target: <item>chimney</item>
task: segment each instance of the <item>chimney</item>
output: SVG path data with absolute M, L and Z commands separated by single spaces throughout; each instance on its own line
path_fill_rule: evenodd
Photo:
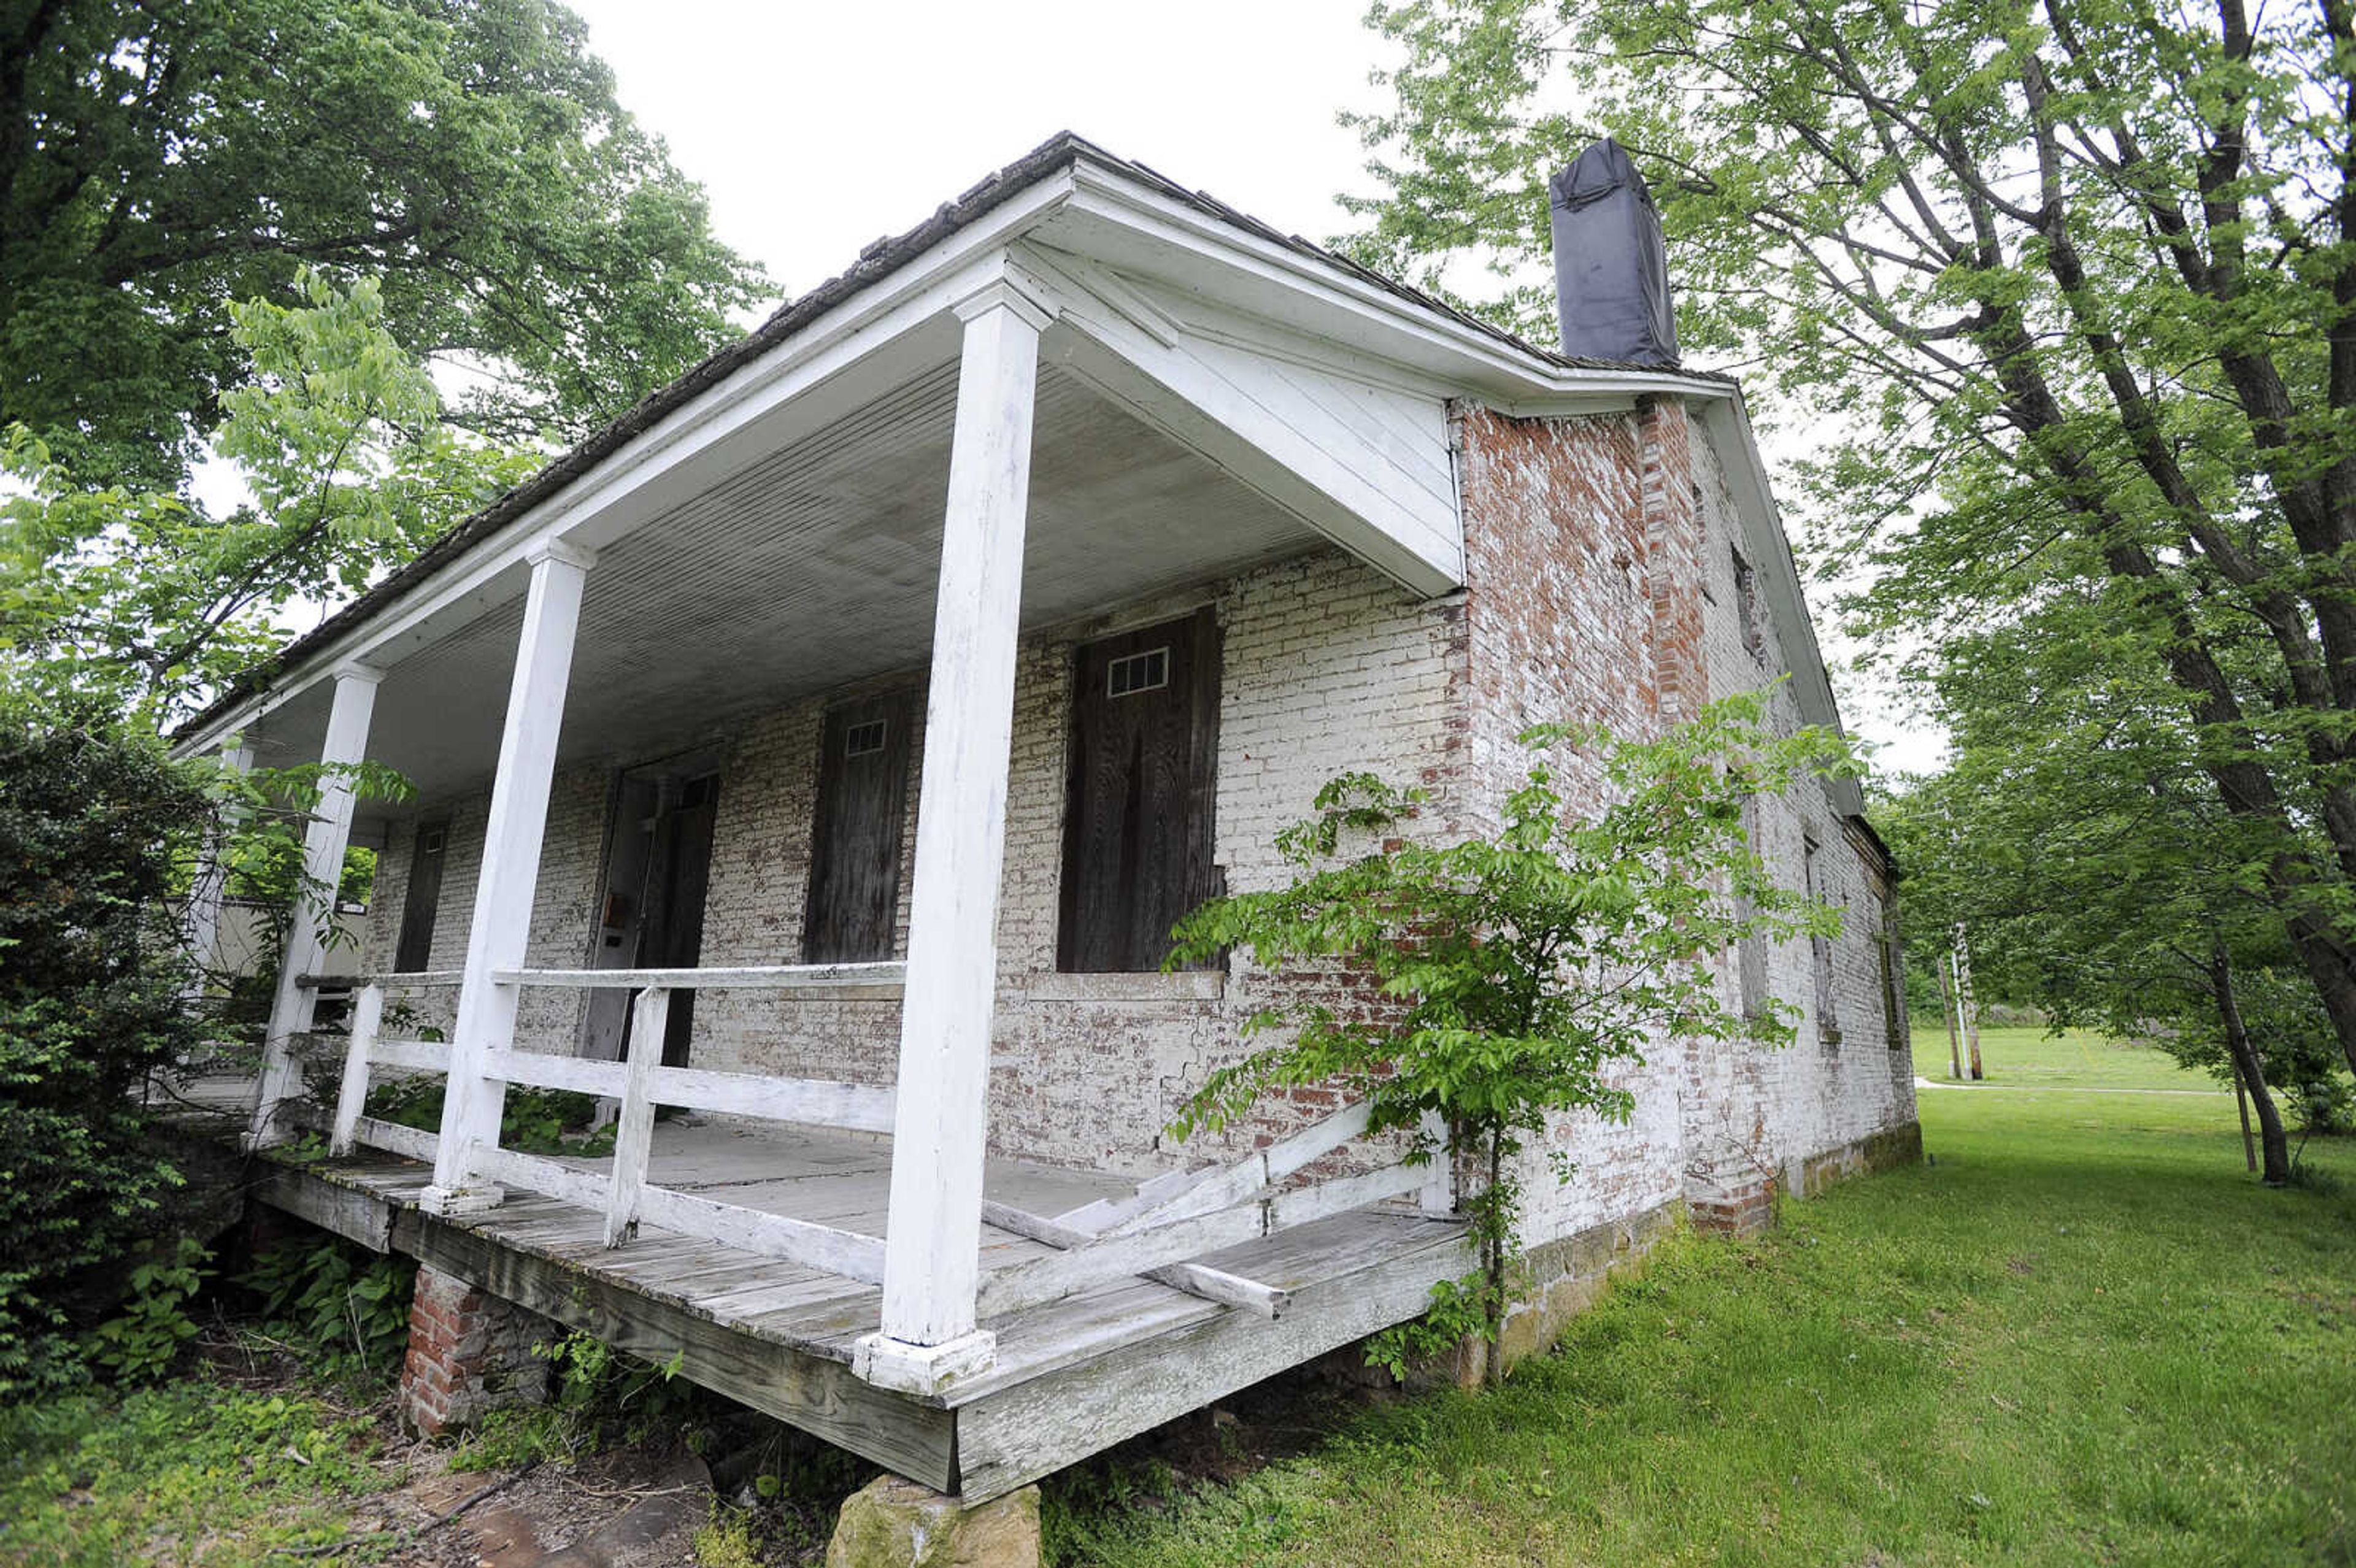
M 1563 350 L 1576 357 L 1668 366 L 1678 358 L 1662 228 L 1647 186 L 1621 145 L 1607 138 L 1589 147 L 1549 184 L 1552 240 Z

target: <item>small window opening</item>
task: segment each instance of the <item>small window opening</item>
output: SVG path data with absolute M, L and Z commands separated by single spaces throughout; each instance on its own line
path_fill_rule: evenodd
M 880 719 L 846 726 L 844 753 L 847 758 L 855 758 L 883 752 L 886 747 L 887 725 L 885 720 Z
M 1112 659 L 1108 663 L 1108 696 L 1116 699 L 1167 688 L 1170 677 L 1170 647 L 1166 645 Z

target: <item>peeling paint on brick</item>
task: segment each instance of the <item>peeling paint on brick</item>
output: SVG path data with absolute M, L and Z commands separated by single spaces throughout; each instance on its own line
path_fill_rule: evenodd
M 1704 429 L 1673 400 L 1623 413 L 1535 420 L 1459 407 L 1468 586 L 1461 594 L 1423 601 L 1334 549 L 1267 565 L 1210 587 L 1024 639 L 1018 662 L 990 1119 L 994 1153 L 1135 1175 L 1250 1147 L 1332 1108 L 1315 1090 L 1267 1108 L 1255 1125 L 1183 1149 L 1167 1147 L 1161 1131 L 1208 1072 L 1241 1055 L 1240 1023 L 1271 997 L 1273 979 L 1239 962 L 1227 977 L 1065 976 L 1055 973 L 1070 669 L 1079 640 L 1210 603 L 1224 638 L 1215 854 L 1232 889 L 1276 886 L 1284 873 L 1272 840 L 1334 773 L 1361 768 L 1431 789 L 1435 804 L 1413 830 L 1436 836 L 1492 827 L 1528 759 L 1514 737 L 1532 722 L 1579 719 L 1650 735 L 1717 694 L 1762 685 L 1787 666 L 1772 625 L 1753 654 L 1739 619 L 1732 552 L 1761 560 L 1766 542 L 1745 538 Z M 1815 789 L 1762 814 L 1762 848 L 1795 885 L 1804 833 L 1824 846 L 1826 890 L 1850 915 L 1833 954 L 1843 1035 L 1837 1042 L 1807 1019 L 1800 1044 L 1784 1052 L 1668 1040 L 1619 1075 L 1637 1103 L 1627 1125 L 1565 1116 L 1532 1157 L 1527 1240 L 1539 1244 L 1778 1183 L 1789 1190 L 1859 1164 L 1839 1151 L 1901 1143 L 1915 1116 L 1907 1053 L 1888 1049 L 1875 931 L 1883 912 L 1829 798 Z M 734 965 L 798 961 L 824 699 L 788 704 L 708 737 L 723 762 L 702 961 Z M 890 994 L 732 992 L 701 1000 L 691 1051 L 698 1066 L 890 1083 L 897 1067 L 898 1003 Z M 589 951 L 614 775 L 623 758 L 559 773 L 530 938 L 530 963 L 573 966 Z M 487 801 L 448 802 L 452 828 L 432 966 L 460 965 Z M 390 965 L 411 842 L 401 829 L 387 848 L 362 950 L 369 968 Z M 577 994 L 531 992 L 518 1039 L 536 1050 L 574 1050 L 583 1009 Z M 1801 941 L 1768 955 L 1772 989 L 1814 1009 L 1809 950 Z M 1288 977 L 1357 1008 L 1381 1005 L 1349 976 Z M 922 737 L 913 751 L 904 856 L 912 854 Z M 1560 1188 L 1538 1161 L 1546 1151 L 1570 1157 L 1579 1174 Z M 1600 784 L 1572 766 L 1561 781 L 1575 805 Z M 905 953 L 910 870 L 904 863 L 897 949 Z M 1775 700 L 1776 723 L 1800 722 L 1788 691 Z

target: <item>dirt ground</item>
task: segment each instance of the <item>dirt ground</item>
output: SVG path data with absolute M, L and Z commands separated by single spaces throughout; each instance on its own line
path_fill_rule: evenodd
M 694 1568 L 694 1534 L 711 1515 L 712 1478 L 702 1460 L 676 1441 L 638 1444 L 563 1459 L 482 1470 L 452 1468 L 464 1450 L 450 1444 L 415 1440 L 401 1431 L 391 1397 L 364 1405 L 344 1404 L 346 1414 L 368 1418 L 377 1429 L 379 1467 L 391 1485 L 351 1504 L 349 1530 L 343 1541 L 311 1552 L 312 1560 L 330 1563 L 350 1558 L 409 1568 Z M 252 1341 L 224 1337 L 202 1347 L 218 1375 L 252 1389 L 299 1388 L 311 1396 L 345 1403 L 310 1381 L 285 1356 L 253 1356 Z

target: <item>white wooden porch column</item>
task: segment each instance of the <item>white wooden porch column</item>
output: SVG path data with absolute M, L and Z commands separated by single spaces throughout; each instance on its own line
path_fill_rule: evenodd
M 476 1148 L 497 1146 L 506 1084 L 482 1074 L 487 1053 L 511 1043 L 519 987 L 493 981 L 495 972 L 522 967 L 544 836 L 553 769 L 590 551 L 552 541 L 530 555 L 530 583 L 506 713 L 466 955 L 433 1182 L 419 1196 L 423 1211 L 445 1215 L 495 1208 L 503 1191 L 474 1172 Z
M 857 1346 L 856 1370 L 879 1385 L 927 1394 L 991 1364 L 995 1338 L 975 1327 L 988 1080 L 997 972 L 995 936 L 1002 860 L 1019 611 L 1040 333 L 1050 317 L 1012 286 L 998 282 L 958 306 L 964 327 L 927 707 L 898 1077 L 881 1329 Z
M 208 829 L 198 866 L 192 880 L 186 928 L 192 971 L 187 995 L 191 1003 L 201 1000 L 207 990 L 209 975 L 217 958 L 220 920 L 225 896 L 229 868 L 226 857 L 230 840 L 244 814 L 234 805 L 220 808 Z M 224 780 L 241 780 L 252 770 L 252 753 L 249 748 L 239 747 L 223 750 L 217 757 Z
M 355 663 L 334 672 L 332 699 L 320 760 L 324 767 L 318 800 L 305 830 L 303 866 L 308 887 L 299 891 L 291 914 L 265 1035 L 255 1106 L 245 1140 L 250 1148 L 283 1142 L 292 1135 L 281 1115 L 286 1102 L 298 1096 L 303 1085 L 295 1042 L 312 1028 L 316 992 L 297 983 L 322 969 L 326 951 L 322 925 L 334 920 L 334 891 L 339 884 L 355 811 L 354 782 L 346 769 L 364 759 L 380 670 Z M 324 916 L 306 906 L 311 891 L 325 887 L 328 902 Z

